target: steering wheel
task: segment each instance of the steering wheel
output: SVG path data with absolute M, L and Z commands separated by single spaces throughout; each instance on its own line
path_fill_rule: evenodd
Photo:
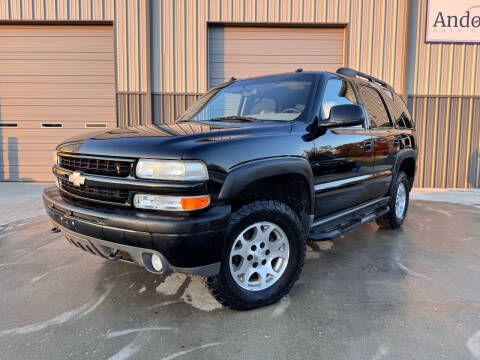
M 287 108 L 280 112 L 283 113 L 296 113 L 300 114 L 302 112 L 299 109 L 295 108 Z

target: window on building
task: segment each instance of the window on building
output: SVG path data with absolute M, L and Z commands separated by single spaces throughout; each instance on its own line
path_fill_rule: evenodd
M 390 107 L 393 120 L 397 127 L 402 128 L 413 128 L 413 122 L 410 115 L 405 103 L 401 97 L 396 94 L 393 94 L 389 92 L 390 96 L 385 97 L 387 103 Z
M 351 84 L 345 80 L 339 79 L 329 79 L 326 85 L 322 102 L 322 119 L 328 119 L 330 115 L 330 111 L 332 107 L 336 105 L 347 104 L 358 104 L 357 100 Z
M 362 97 L 364 101 L 370 122 L 370 128 L 387 127 L 392 127 L 392 124 L 386 108 L 384 103 L 378 91 L 370 87 L 366 86 L 359 86 L 359 90 Z

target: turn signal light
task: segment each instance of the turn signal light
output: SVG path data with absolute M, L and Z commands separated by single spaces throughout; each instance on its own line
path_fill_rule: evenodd
M 201 197 L 197 197 L 181 198 L 181 203 L 183 210 L 195 210 L 204 208 L 208 206 L 210 201 L 209 197 L 207 196 L 203 196 Z
M 137 208 L 173 211 L 189 211 L 202 209 L 207 207 L 210 203 L 210 198 L 208 195 L 184 197 L 180 196 L 150 195 L 152 194 L 136 194 L 134 197 L 134 206 Z

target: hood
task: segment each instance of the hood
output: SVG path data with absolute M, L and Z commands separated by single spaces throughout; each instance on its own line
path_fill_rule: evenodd
M 104 132 L 87 133 L 68 139 L 57 147 L 60 152 L 75 153 L 90 155 L 128 157 L 134 158 L 143 157 L 148 158 L 181 159 L 184 152 L 200 146 L 217 142 L 227 142 L 239 138 L 270 135 L 272 134 L 290 132 L 291 124 L 287 122 L 260 121 L 248 123 L 213 123 L 183 122 L 172 124 L 150 125 L 135 127 L 117 128 Z

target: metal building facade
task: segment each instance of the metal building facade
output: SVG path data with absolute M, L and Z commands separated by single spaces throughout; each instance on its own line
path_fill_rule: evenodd
M 152 21 L 152 87 L 154 107 L 163 119 L 169 121 L 175 117 L 171 115 L 183 110 L 185 105 L 191 102 L 193 97 L 207 89 L 207 42 L 209 26 L 220 24 L 225 26 L 247 24 L 262 26 L 269 25 L 282 26 L 326 26 L 337 25 L 345 28 L 346 59 L 344 64 L 386 79 L 402 92 L 405 88 L 405 78 L 407 34 L 407 1 L 345 0 L 323 1 L 301 0 L 196 0 L 178 1 L 152 1 L 152 19 L 159 19 L 158 23 Z M 292 63 L 292 70 L 296 68 Z
M 396 91 L 406 96 L 416 120 L 421 150 L 416 185 L 427 187 L 480 187 L 480 179 L 478 158 L 480 122 L 480 57 L 478 44 L 425 44 L 426 0 L 125 0 L 0 0 L 0 22 L 5 25 L 22 23 L 41 24 L 83 24 L 91 26 L 98 24 L 113 26 L 115 55 L 116 116 L 118 125 L 134 125 L 155 122 L 171 122 L 208 87 L 208 33 L 213 26 L 285 27 L 312 28 L 332 27 L 344 29 L 344 65 L 369 73 L 392 84 Z M 298 66 L 292 63 L 292 71 Z
M 480 164 L 479 160 L 480 138 L 480 44 L 434 44 L 425 42 L 427 1 L 423 0 L 410 1 L 409 19 L 412 30 L 409 41 L 410 45 L 408 93 L 410 109 L 417 122 L 420 151 L 415 187 L 459 188 L 480 187 Z

